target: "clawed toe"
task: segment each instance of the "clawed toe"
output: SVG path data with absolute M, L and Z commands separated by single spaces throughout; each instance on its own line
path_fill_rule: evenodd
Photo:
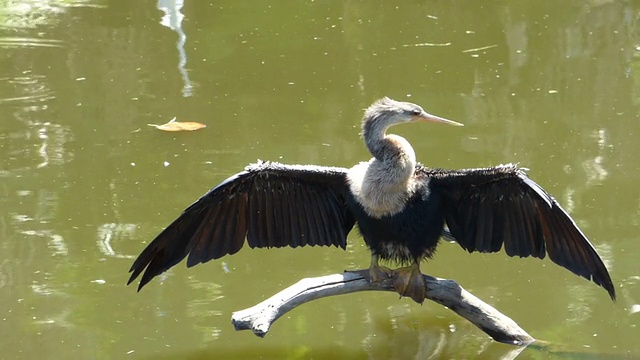
M 374 266 L 371 266 L 369 270 L 369 282 L 371 283 L 383 281 L 392 277 L 393 277 L 393 271 L 390 269 L 386 267 L 382 266 L 376 266 L 378 265 Z
M 426 297 L 426 285 L 418 266 L 411 265 L 413 266 L 394 270 L 393 275 L 394 288 L 399 295 L 409 297 L 421 305 Z

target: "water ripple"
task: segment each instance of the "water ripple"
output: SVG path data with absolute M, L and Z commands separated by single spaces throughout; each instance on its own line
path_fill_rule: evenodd
M 53 39 L 48 39 L 25 37 L 0 37 L 0 48 L 13 48 L 36 47 L 61 48 L 63 43 L 61 40 Z

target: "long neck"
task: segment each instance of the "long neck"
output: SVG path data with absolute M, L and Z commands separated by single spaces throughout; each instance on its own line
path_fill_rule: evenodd
M 388 126 L 380 125 L 376 118 L 375 120 L 363 122 L 362 135 L 366 145 L 371 154 L 379 161 L 384 161 L 385 157 L 389 155 L 388 152 L 393 152 L 394 149 L 389 148 L 385 143 L 386 133 Z
M 416 163 L 415 152 L 407 140 L 397 135 L 386 135 L 387 126 L 382 126 L 373 122 L 366 122 L 363 126 L 363 135 L 366 145 L 371 153 L 386 173 L 386 182 L 393 184 L 405 184 L 413 174 Z

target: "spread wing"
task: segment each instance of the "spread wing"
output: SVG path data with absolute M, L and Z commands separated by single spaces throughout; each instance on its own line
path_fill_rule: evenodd
M 316 166 L 286 165 L 267 162 L 249 165 L 245 170 L 231 177 L 212 189 L 191 205 L 145 248 L 132 265 L 128 285 L 144 271 L 138 290 L 155 277 L 179 262 L 188 255 L 187 263 L 188 267 L 240 251 L 246 239 L 251 248 L 317 245 L 346 247 L 346 238 L 355 221 L 347 207 L 345 198 L 348 187 L 346 180 L 346 169 Z
M 513 165 L 502 165 L 493 168 L 452 171 L 427 169 L 421 168 L 417 172 L 429 177 L 432 190 L 442 194 L 446 222 L 451 233 L 457 242 L 467 251 L 498 252 L 504 244 L 505 252 L 511 256 L 544 258 L 547 253 L 552 261 L 585 278 L 591 280 L 606 289 L 613 300 L 615 300 L 615 290 L 609 274 L 601 258 L 587 238 L 557 201 L 536 183 L 527 177 L 524 171 Z

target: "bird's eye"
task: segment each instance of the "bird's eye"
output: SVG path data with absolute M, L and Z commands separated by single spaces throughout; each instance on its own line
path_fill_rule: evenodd
M 417 109 L 415 109 L 411 111 L 411 114 L 416 116 L 421 114 L 421 111 Z

